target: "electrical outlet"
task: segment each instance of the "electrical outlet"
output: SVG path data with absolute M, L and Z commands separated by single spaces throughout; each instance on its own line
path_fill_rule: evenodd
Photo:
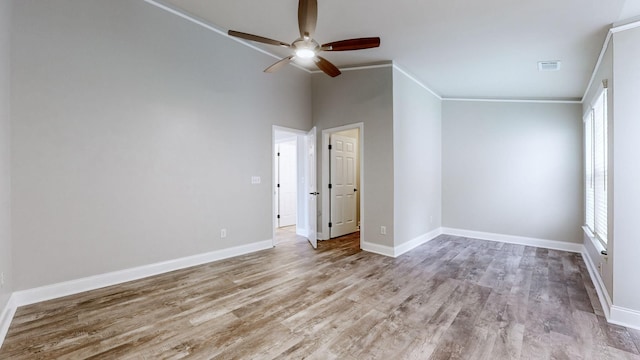
M 381 226 L 380 229 L 380 234 L 385 235 L 386 235 L 386 226 Z
M 0 288 L 4 287 L 5 281 L 4 272 L 1 272 L 0 275 Z
M 221 229 L 220 234 L 220 238 L 226 238 L 227 236 L 227 229 Z

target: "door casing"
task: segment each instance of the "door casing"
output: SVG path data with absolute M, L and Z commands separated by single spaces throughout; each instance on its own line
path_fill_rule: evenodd
M 328 186 L 330 181 L 329 174 L 330 164 L 328 147 L 329 143 L 330 134 L 347 130 L 355 129 L 359 129 L 359 137 L 358 141 L 359 153 L 359 167 L 360 181 L 358 189 L 359 194 L 360 222 L 360 245 L 365 238 L 364 227 L 366 215 L 365 206 L 365 188 L 366 184 L 365 179 L 364 163 L 365 159 L 364 146 L 364 122 L 356 123 L 322 130 L 322 137 L 321 150 L 322 154 L 321 169 L 321 186 L 319 186 L 320 195 L 322 203 L 322 222 L 320 225 L 319 240 L 329 240 L 329 217 L 323 214 L 330 214 L 330 200 Z
M 307 192 L 308 180 L 305 174 L 307 170 L 307 166 L 298 166 L 297 188 L 298 199 L 304 199 L 302 206 L 297 206 L 296 234 L 308 238 L 309 236 L 308 221 L 302 219 L 308 219 L 309 215 L 308 202 L 308 190 Z M 271 189 L 272 193 L 271 215 L 272 231 L 272 241 L 273 247 L 277 245 L 276 231 L 277 227 L 277 221 L 275 221 L 277 213 L 277 194 L 275 190 L 276 183 L 276 157 L 271 155 L 272 161 L 272 168 L 271 166 L 273 188 Z M 280 126 L 272 125 L 272 154 L 276 154 L 276 133 L 281 132 L 292 134 L 298 136 L 298 146 L 304 146 L 306 138 L 308 136 L 308 132 Z M 300 158 L 300 153 L 298 153 L 298 165 L 302 161 Z M 306 155 L 304 159 L 306 160 Z

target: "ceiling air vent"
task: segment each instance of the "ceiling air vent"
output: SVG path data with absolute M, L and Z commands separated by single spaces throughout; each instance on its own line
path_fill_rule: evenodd
M 539 61 L 538 64 L 538 70 L 541 71 L 556 71 L 560 70 L 561 62 L 556 60 L 557 61 Z

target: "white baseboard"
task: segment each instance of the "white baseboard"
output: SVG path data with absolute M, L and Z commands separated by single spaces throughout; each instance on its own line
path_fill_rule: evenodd
M 0 315 L 0 346 L 2 345 L 9 329 L 11 323 L 16 311 L 17 307 L 15 304 L 13 293 L 9 298 L 5 306 Z
M 394 248 L 390 246 L 382 245 L 369 242 L 366 242 L 361 240 L 360 246 L 362 250 L 390 257 L 395 257 L 394 254 Z
M 582 256 L 585 263 L 590 276 L 595 288 L 606 318 L 610 321 L 611 315 L 612 301 L 607 291 L 603 281 L 588 252 L 584 249 Z
M 361 249 L 370 252 L 390 257 L 397 257 L 433 239 L 442 234 L 442 228 L 437 228 L 428 233 L 419 236 L 398 246 L 393 247 L 385 245 L 382 245 L 364 241 L 361 240 Z
M 635 329 L 640 331 L 640 311 L 635 310 L 613 305 L 611 307 L 610 318 L 607 320 L 611 323 L 622 326 Z
M 442 234 L 442 228 L 438 228 L 433 230 L 428 233 L 424 234 L 413 239 L 398 246 L 394 247 L 394 257 L 397 257 L 419 246 L 432 240 Z
M 14 292 L 0 314 L 0 346 L 2 345 L 17 307 L 113 285 L 228 258 L 262 250 L 272 248 L 272 239 L 249 244 L 149 265 L 118 271 L 36 288 Z M 582 253 L 590 275 L 593 281 L 607 319 L 611 323 L 640 330 L 640 312 L 635 310 L 612 305 L 611 300 L 597 271 L 582 244 L 565 243 L 556 241 L 480 232 L 448 228 L 439 228 L 396 247 L 376 244 L 362 241 L 361 246 L 362 250 L 390 257 L 397 257 L 443 234 L 525 245 Z
M 491 233 L 442 227 L 442 234 L 493 241 L 516 244 L 571 252 L 582 253 L 583 245 L 579 243 L 572 243 L 559 241 L 509 235 Z
M 97 289 L 168 272 L 186 268 L 249 253 L 271 248 L 273 247 L 272 239 L 253 243 L 186 257 L 124 270 L 107 273 L 26 290 L 17 291 L 12 294 L 15 306 L 22 306 Z

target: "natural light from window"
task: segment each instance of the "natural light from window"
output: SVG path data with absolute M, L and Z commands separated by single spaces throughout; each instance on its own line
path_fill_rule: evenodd
M 607 88 L 603 86 L 598 93 L 584 117 L 585 155 L 585 224 L 593 234 L 606 248 L 607 240 L 607 173 L 608 169 L 607 158 L 607 130 L 608 122 L 607 99 Z

